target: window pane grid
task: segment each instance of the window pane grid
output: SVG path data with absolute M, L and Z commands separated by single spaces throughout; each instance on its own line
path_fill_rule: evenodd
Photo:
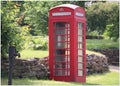
M 77 64 L 79 65 L 77 65 L 78 69 L 77 67 L 78 71 L 78 76 L 83 76 L 83 34 L 82 23 L 80 22 L 78 22 L 78 33 L 77 31 L 78 35 L 78 39 L 77 46 L 78 46 L 77 50 L 78 56 L 77 55 L 78 60 Z
M 54 50 L 55 51 L 54 55 L 55 59 L 54 63 L 55 61 L 54 70 L 54 75 L 57 76 L 69 76 L 70 74 L 70 24 L 66 22 L 57 22 L 53 25 L 55 25 L 55 30 L 54 28 L 55 32 L 54 30 L 55 34 L 55 36 L 54 40 L 55 40 L 54 42 L 56 46 Z

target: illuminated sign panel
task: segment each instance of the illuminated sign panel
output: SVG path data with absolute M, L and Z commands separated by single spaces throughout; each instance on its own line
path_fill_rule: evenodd
M 52 13 L 52 16 L 67 16 L 71 15 L 71 12 L 56 12 Z
M 82 13 L 78 12 L 77 11 L 75 15 L 78 16 L 83 17 L 85 15 Z
M 56 12 L 52 13 L 52 16 L 70 16 L 71 14 L 71 12 Z M 85 16 L 84 15 L 83 13 L 77 12 L 76 11 L 75 15 L 81 17 Z

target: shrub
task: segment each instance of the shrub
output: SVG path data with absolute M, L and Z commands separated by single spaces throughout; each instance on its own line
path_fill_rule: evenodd
M 118 37 L 119 39 L 119 35 L 118 31 L 119 33 L 119 28 L 116 27 L 115 24 L 109 24 L 107 25 L 106 26 L 106 30 L 104 32 L 104 36 L 106 39 L 110 39 L 114 41 L 117 41 Z
M 48 48 L 48 42 L 47 37 L 43 38 L 42 36 L 32 36 L 32 37 L 28 45 L 29 47 L 28 46 L 29 49 L 40 50 L 47 50 Z

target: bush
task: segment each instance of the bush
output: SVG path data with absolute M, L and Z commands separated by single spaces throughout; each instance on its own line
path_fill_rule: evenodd
M 100 73 L 108 72 L 109 70 L 108 60 L 107 62 L 108 58 L 103 55 L 99 56 L 101 55 L 92 54 L 88 55 L 87 53 L 86 58 L 87 62 L 86 66 L 87 70 L 87 74 Z
M 107 25 L 106 26 L 106 30 L 104 32 L 104 36 L 106 39 L 110 39 L 114 41 L 117 41 L 119 37 L 119 33 L 117 32 L 119 32 L 119 28 L 116 27 L 115 29 L 115 24 L 109 24 Z
M 41 36 L 32 36 L 31 40 L 29 42 L 28 47 L 29 49 L 40 50 L 47 50 L 48 48 L 48 41 L 46 36 L 45 38 Z

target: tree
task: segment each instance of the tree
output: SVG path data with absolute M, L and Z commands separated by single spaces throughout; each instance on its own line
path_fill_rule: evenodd
M 104 36 L 109 38 L 113 40 L 113 41 L 117 41 L 117 40 L 119 37 L 119 7 L 118 9 L 119 5 L 118 3 L 112 3 L 111 6 L 111 10 L 107 13 L 109 14 L 108 23 L 107 22 L 106 28 L 104 32 Z
M 24 36 L 26 33 L 25 34 L 26 29 L 21 28 L 16 21 L 17 21 L 18 17 L 18 12 L 19 14 L 20 10 L 18 6 L 18 3 L 17 2 L 7 1 L 2 1 L 1 4 L 1 54 L 2 58 L 3 58 L 7 57 L 8 49 L 9 46 L 12 45 L 16 46 L 17 50 L 21 50 L 23 48 L 24 42 Z
M 48 12 L 50 8 L 58 5 L 63 4 L 69 3 L 78 5 L 84 7 L 84 1 L 80 2 L 82 1 L 33 1 L 35 2 L 31 1 L 26 1 L 28 2 L 25 2 L 24 6 L 25 10 L 24 15 L 25 13 L 24 22 L 24 23 L 29 25 L 31 28 L 30 33 L 33 35 L 47 35 L 48 33 Z
M 87 17 L 88 29 L 91 31 L 97 31 L 100 33 L 98 34 L 103 34 L 106 29 L 107 27 L 108 29 L 107 25 L 113 24 L 115 26 L 114 29 L 116 31 L 111 30 L 113 31 L 110 33 L 117 34 L 117 38 L 119 33 L 118 32 L 119 25 L 118 27 L 118 18 L 119 20 L 118 16 L 119 16 L 118 10 L 119 12 L 118 5 L 119 7 L 118 2 L 103 2 L 105 3 L 101 2 L 96 2 L 98 3 L 94 3 L 89 7 L 87 9 Z M 110 29 L 109 31 L 111 31 Z
M 24 6 L 25 10 L 24 14 L 25 14 L 24 22 L 30 26 L 32 35 L 44 35 L 48 33 L 48 10 L 49 10 L 52 5 L 53 7 L 53 2 L 48 2 L 50 3 L 43 1 L 39 1 L 41 2 L 35 1 L 33 2 L 31 1 L 27 2 L 25 2 Z

